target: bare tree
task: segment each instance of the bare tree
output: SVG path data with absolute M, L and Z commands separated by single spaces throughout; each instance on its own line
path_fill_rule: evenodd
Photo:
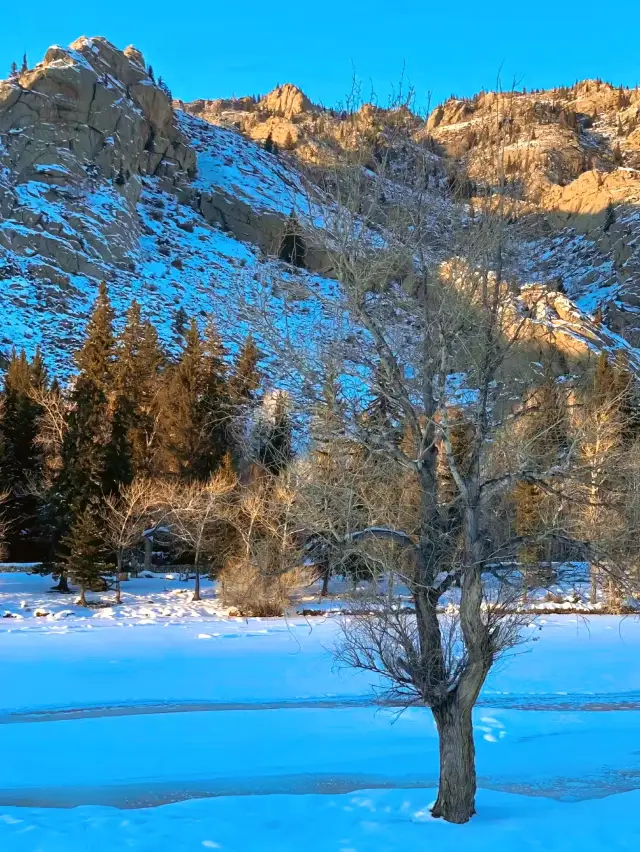
M 532 462 L 513 424 L 529 414 L 522 402 L 538 379 L 532 357 L 539 350 L 541 330 L 548 332 L 545 344 L 553 354 L 557 346 L 550 329 L 536 315 L 536 292 L 520 293 L 511 281 L 510 224 L 519 211 L 502 186 L 478 201 L 472 218 L 466 207 L 434 190 L 425 177 L 434 168 L 430 151 L 418 145 L 395 146 L 396 139 L 382 131 L 373 150 L 356 152 L 323 176 L 321 190 L 310 184 L 308 206 L 297 218 L 308 225 L 307 245 L 327 257 L 333 281 L 286 277 L 245 294 L 244 307 L 266 352 L 271 351 L 291 395 L 311 413 L 322 405 L 321 389 L 328 376 L 335 376 L 334 417 L 343 434 L 373 458 L 395 466 L 399 476 L 410 476 L 415 493 L 415 518 L 410 529 L 384 523 L 389 497 L 380 489 L 374 525 L 348 532 L 349 543 L 378 539 L 393 542 L 407 554 L 412 565 L 405 578 L 413 601 L 412 613 L 404 613 L 393 604 L 346 623 L 340 656 L 352 665 L 385 675 L 395 695 L 430 706 L 440 735 L 440 784 L 433 814 L 459 824 L 473 816 L 476 783 L 471 709 L 496 658 L 517 641 L 519 619 L 504 603 L 503 585 L 492 567 L 505 554 L 512 558 L 515 545 L 508 523 L 495 530 L 494 512 L 517 481 L 531 481 L 548 488 L 568 463 L 566 454 L 542 470 Z M 443 623 L 440 610 L 458 587 L 454 618 Z M 383 403 L 384 417 L 369 414 L 376 399 Z M 322 220 L 322 231 L 313 231 L 310 219 Z
M 586 379 L 575 391 L 576 403 L 573 407 L 571 422 L 578 448 L 578 464 L 574 476 L 570 526 L 575 535 L 590 545 L 590 603 L 595 604 L 601 601 L 614 610 L 621 606 L 624 595 L 635 592 L 637 539 L 637 503 L 638 449 L 636 384 L 631 373 L 621 364 L 611 363 L 603 352 L 593 368 L 587 372 Z
M 201 601 L 200 584 L 200 577 L 203 558 L 223 542 L 223 526 L 227 521 L 229 514 L 229 501 L 236 486 L 235 482 L 225 471 L 212 477 L 209 481 L 204 483 L 196 482 L 186 484 L 178 483 L 165 483 L 163 487 L 163 498 L 167 506 L 167 523 L 174 538 L 194 554 L 195 584 L 193 601 Z
M 61 457 L 62 447 L 67 426 L 67 402 L 57 385 L 50 389 L 39 386 L 31 387 L 30 392 L 31 399 L 39 406 L 40 412 L 39 427 L 37 442 L 42 450 L 45 462 L 43 483 L 34 484 L 34 488 L 40 486 L 46 488 L 50 486 L 52 480 L 62 463 Z
M 235 533 L 235 544 L 221 573 L 222 596 L 226 604 L 247 615 L 260 616 L 282 615 L 294 591 L 310 582 L 309 573 L 301 566 L 302 542 L 298 521 L 299 515 L 295 508 L 297 496 L 295 477 L 291 470 L 284 470 L 277 475 L 270 474 L 262 468 L 251 481 L 240 486 L 231 507 L 228 519 Z
M 116 559 L 115 585 L 116 591 L 116 604 L 121 604 L 121 575 L 124 570 L 124 559 L 127 551 L 137 547 L 163 523 L 167 512 L 161 485 L 144 478 L 137 478 L 131 484 L 123 486 L 117 495 L 107 496 L 101 506 L 101 517 L 104 542 L 115 553 Z

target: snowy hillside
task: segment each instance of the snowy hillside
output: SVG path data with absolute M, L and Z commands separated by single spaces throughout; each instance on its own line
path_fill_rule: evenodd
M 171 325 L 178 306 L 196 317 L 217 310 L 220 295 L 231 279 L 246 278 L 248 288 L 255 275 L 268 275 L 277 255 L 287 215 L 304 204 L 297 175 L 280 159 L 237 134 L 183 114 L 176 114 L 174 130 L 193 154 L 194 165 L 187 171 L 163 169 L 162 162 L 153 169 L 134 163 L 118 132 L 101 140 L 91 159 L 76 157 L 67 137 L 74 130 L 64 123 L 47 125 L 46 135 L 55 141 L 40 145 L 41 127 L 23 128 L 10 94 L 17 85 L 4 83 L 0 98 L 0 298 L 4 321 L 0 330 L 0 354 L 23 344 L 30 352 L 40 343 L 54 368 L 65 373 L 100 280 L 107 280 L 115 307 L 122 312 L 135 297 L 169 343 L 171 339 Z M 65 96 L 37 91 L 53 63 L 58 68 L 64 56 L 64 75 L 76 74 L 78 66 L 98 76 L 79 51 L 83 51 L 99 70 L 98 60 L 111 48 L 103 39 L 80 40 L 69 52 L 55 48 L 57 58 L 35 67 L 30 84 L 39 99 L 59 100 Z M 41 161 L 22 169 L 22 138 L 27 131 Z M 141 110 L 124 97 L 116 100 L 114 126 Z M 150 130 L 149 138 L 157 141 L 159 130 L 153 130 L 154 115 L 144 116 Z M 97 164 L 104 149 L 109 149 L 111 166 Z M 135 63 L 118 53 L 118 61 L 135 67 Z M 109 86 L 125 85 L 109 76 Z M 223 327 L 228 317 L 218 317 Z

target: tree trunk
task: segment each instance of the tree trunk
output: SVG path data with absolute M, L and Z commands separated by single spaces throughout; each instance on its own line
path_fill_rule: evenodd
M 59 576 L 59 580 L 57 585 L 53 587 L 53 590 L 63 594 L 70 594 L 70 589 L 68 583 L 68 579 L 66 573 L 62 570 Z
M 152 568 L 153 544 L 153 539 L 150 535 L 144 538 L 144 568 L 145 572 L 150 572 Z
M 591 564 L 590 567 L 590 604 L 597 604 L 599 581 L 598 570 L 595 565 Z
M 329 583 L 331 575 L 331 569 L 328 565 L 323 572 L 323 582 L 321 592 L 321 597 L 325 597 L 328 595 Z
M 122 553 L 119 549 L 117 555 L 116 578 L 116 592 L 115 601 L 116 605 L 121 605 L 121 583 L 120 578 L 122 570 Z
M 87 605 L 86 598 L 85 589 L 84 585 L 81 585 L 80 590 L 80 605 L 86 607 Z
M 432 815 L 453 823 L 466 823 L 475 813 L 476 774 L 475 767 L 475 751 L 471 710 L 461 708 L 457 701 L 452 701 L 446 707 L 433 710 L 439 735 L 440 771 L 439 785 L 437 801 L 432 809 Z
M 193 599 L 191 599 L 195 602 L 201 601 L 200 590 L 200 574 L 199 557 L 196 553 L 195 568 L 195 582 Z

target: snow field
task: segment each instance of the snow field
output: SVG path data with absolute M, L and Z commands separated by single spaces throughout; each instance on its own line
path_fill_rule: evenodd
M 302 847 L 325 852 L 377 852 L 421 848 L 554 852 L 636 849 L 640 836 L 634 813 L 640 801 L 640 753 L 636 742 L 640 723 L 640 623 L 631 617 L 538 616 L 529 626 L 531 641 L 497 666 L 488 680 L 475 714 L 479 790 L 477 817 L 464 827 L 449 826 L 428 816 L 437 781 L 437 741 L 429 712 L 415 707 L 398 716 L 396 708 L 374 705 L 373 680 L 365 674 L 333 667 L 336 617 L 243 620 L 224 617 L 209 585 L 201 605 L 190 604 L 179 581 L 158 577 L 130 582 L 122 611 L 84 610 L 63 599 L 68 615 L 34 616 L 35 609 L 60 599 L 47 593 L 51 579 L 0 574 L 0 611 L 17 608 L 24 618 L 0 619 L 0 849 L 9 852 L 76 852 L 130 849 L 142 852 L 219 849 L 229 852 L 297 852 Z

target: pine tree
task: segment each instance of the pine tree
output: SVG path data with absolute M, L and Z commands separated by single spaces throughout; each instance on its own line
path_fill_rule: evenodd
M 151 80 L 155 83 L 155 79 L 153 67 L 150 65 L 148 65 L 147 73 Z
M 209 323 L 204 337 L 200 334 L 196 322 L 192 320 L 185 336 L 185 344 L 179 359 L 168 372 L 163 389 L 164 398 L 162 431 L 167 468 L 186 480 L 199 479 L 203 481 L 219 466 L 228 448 L 229 398 L 223 347 L 213 324 Z
M 47 388 L 49 384 L 49 378 L 47 369 L 43 359 L 40 347 L 38 346 L 31 362 L 31 367 L 32 387 L 39 390 L 43 390 Z
M 513 500 L 515 507 L 514 526 L 516 535 L 533 539 L 535 535 L 543 526 L 543 511 L 545 495 L 535 483 L 521 481 L 516 484 L 513 494 Z M 519 557 L 523 564 L 536 563 L 544 557 L 544 552 L 539 542 L 528 541 L 520 548 Z
M 102 480 L 102 489 L 104 494 L 112 494 L 117 492 L 121 485 L 131 484 L 134 475 L 130 434 L 132 420 L 135 412 L 132 408 L 130 396 L 122 394 L 117 394 L 110 408 L 110 431 L 109 440 L 105 448 L 104 461 L 105 468 Z
M 84 344 L 75 357 L 80 377 L 95 384 L 97 388 L 106 392 L 110 384 L 114 354 L 114 337 L 113 330 L 114 312 L 110 302 L 105 282 L 102 282 L 86 329 Z
M 231 413 L 225 351 L 214 323 L 211 319 L 206 327 L 203 342 L 202 379 L 202 392 L 197 409 L 197 420 L 200 425 L 200 439 L 197 452 L 192 462 L 193 477 L 201 481 L 206 481 L 221 465 L 230 445 Z
M 166 458 L 164 465 L 165 469 L 181 478 L 188 479 L 191 461 L 195 455 L 197 438 L 197 425 L 195 411 L 201 390 L 200 373 L 202 354 L 202 343 L 196 323 L 192 321 L 185 334 L 184 346 L 178 361 L 168 370 L 163 388 L 162 414 L 162 448 Z
M 23 55 L 23 57 L 20 70 L 20 74 L 25 74 L 28 70 L 28 63 L 26 51 Z
M 96 521 L 96 509 L 94 505 L 89 504 L 79 513 L 68 534 L 62 538 L 61 543 L 66 552 L 63 560 L 66 567 L 66 573 L 71 581 L 80 586 L 80 604 L 86 607 L 86 591 L 96 586 L 104 575 L 104 549 L 100 530 Z
M 448 431 L 453 453 L 458 469 L 467 474 L 469 453 L 472 440 L 473 429 L 472 425 L 465 416 L 464 410 L 454 409 L 449 412 L 450 425 Z M 451 509 L 454 505 L 458 493 L 458 489 L 450 469 L 450 465 L 446 463 L 446 457 L 443 447 L 439 447 L 437 472 L 438 478 L 438 498 L 441 503 Z
M 264 142 L 264 149 L 269 153 L 274 153 L 274 146 L 275 144 L 272 137 L 272 133 L 269 133 L 266 138 Z
M 394 408 L 390 401 L 389 384 L 381 367 L 378 363 L 374 371 L 374 378 L 371 385 L 374 396 L 369 403 L 360 418 L 361 427 L 370 432 L 374 432 L 384 440 L 399 444 L 402 438 L 402 418 L 400 412 Z
M 184 346 L 185 339 L 185 335 L 189 319 L 184 307 L 182 305 L 178 307 L 175 313 L 172 327 L 175 344 L 181 348 Z
M 157 451 L 157 425 L 159 413 L 161 373 L 166 361 L 166 357 L 160 345 L 155 327 L 149 321 L 143 322 L 139 304 L 134 301 L 129 308 L 125 325 L 118 339 L 115 372 L 116 403 L 114 407 L 113 435 L 115 445 L 121 440 L 129 461 L 131 477 L 142 474 L 149 475 L 155 472 L 155 458 Z M 126 431 L 126 443 L 122 440 Z
M 9 80 L 14 81 L 18 79 L 19 75 L 18 67 L 16 62 L 14 61 L 11 66 L 10 75 Z
M 134 431 L 131 437 L 134 467 L 137 473 L 153 474 L 156 470 L 156 459 L 158 452 L 158 425 L 160 414 L 160 392 L 167 361 L 167 356 L 160 343 L 156 329 L 148 320 L 144 325 L 137 358 L 138 392 L 137 398 L 138 416 Z
M 260 359 L 260 353 L 250 333 L 245 340 L 236 358 L 229 383 L 232 402 L 237 405 L 241 405 L 253 400 L 261 382 L 261 376 L 258 366 Z
M 579 424 L 579 452 L 585 497 L 580 519 L 585 539 L 595 542 L 607 535 L 615 535 L 617 526 L 622 520 L 620 501 L 623 490 L 619 475 L 622 460 L 626 453 L 625 443 L 629 424 L 627 402 L 630 398 L 631 384 L 628 374 L 610 361 L 603 350 L 582 391 L 581 407 L 578 412 Z M 591 568 L 591 585 L 590 598 L 592 603 L 596 602 L 602 578 L 599 567 L 594 564 Z
M 565 392 L 554 374 L 550 363 L 546 363 L 541 381 L 531 394 L 523 412 L 521 436 L 530 458 L 529 466 L 533 472 L 544 472 L 559 462 L 565 453 L 568 445 L 568 418 Z M 540 488 L 536 481 L 522 480 L 516 484 L 512 497 L 514 508 L 514 525 L 516 535 L 527 539 L 520 550 L 520 559 L 525 563 L 539 563 L 551 554 L 550 542 L 536 539 L 537 532 L 550 528 L 549 517 L 557 515 L 559 508 L 558 500 Z M 529 581 L 539 580 L 537 569 Z
M 62 450 L 62 469 L 58 486 L 62 528 L 91 502 L 105 493 L 111 493 L 117 486 L 121 474 L 115 452 L 111 449 L 113 411 L 111 402 L 115 345 L 113 330 L 113 312 L 104 283 L 100 287 L 87 328 L 84 344 L 75 357 L 79 371 L 71 395 L 71 410 Z
M 111 403 L 111 436 L 106 451 L 106 465 L 107 477 L 104 484 L 106 491 L 110 493 L 115 492 L 121 482 L 127 484 L 132 481 L 134 474 L 132 435 L 137 419 L 139 383 L 143 378 L 137 369 L 137 364 L 142 328 L 140 305 L 134 299 L 128 310 L 125 325 L 115 344 L 113 371 L 113 399 Z
M 624 158 L 619 142 L 616 142 L 613 151 L 613 161 L 616 166 L 622 166 L 624 163 Z
M 46 387 L 47 377 L 39 351 L 30 364 L 23 350 L 19 355 L 13 351 L 5 376 L 2 414 L 0 421 L 0 444 L 2 451 L 0 462 L 0 492 L 8 494 L 3 513 L 10 556 L 15 561 L 29 561 L 29 539 L 34 539 L 37 534 L 39 502 L 34 490 L 41 482 L 43 470 L 43 455 L 37 441 L 41 408 L 33 399 L 32 390 Z
M 605 233 L 609 231 L 611 227 L 615 224 L 616 219 L 615 208 L 611 200 L 607 205 L 605 213 L 605 220 L 603 225 L 603 229 Z

